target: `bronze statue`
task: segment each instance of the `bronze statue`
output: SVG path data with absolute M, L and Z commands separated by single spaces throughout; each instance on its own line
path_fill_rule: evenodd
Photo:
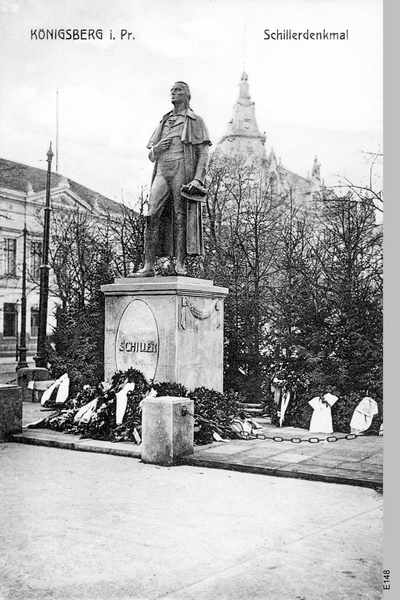
M 155 275 L 155 260 L 157 256 L 176 256 L 175 272 L 179 275 L 186 275 L 185 260 L 187 255 L 203 255 L 202 206 L 206 192 L 204 184 L 209 153 L 210 140 L 204 121 L 192 111 L 189 105 L 191 96 L 188 84 L 178 81 L 172 86 L 171 93 L 172 111 L 164 115 L 148 144 L 150 160 L 155 163 L 149 199 L 149 207 L 146 219 L 145 244 L 145 263 L 143 268 L 131 276 L 136 277 L 151 277 Z

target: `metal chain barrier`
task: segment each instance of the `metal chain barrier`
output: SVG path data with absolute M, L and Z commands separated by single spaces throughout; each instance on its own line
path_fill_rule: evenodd
M 290 442 L 295 444 L 299 444 L 303 442 L 314 444 L 325 441 L 329 443 L 334 443 L 342 439 L 349 440 L 353 440 L 361 436 L 358 434 L 346 434 L 342 436 L 329 436 L 325 438 L 320 438 L 315 436 L 304 439 L 297 437 L 287 438 L 280 436 L 267 436 L 266 434 L 250 433 L 243 431 L 234 433 L 240 436 L 240 439 L 247 440 L 261 439 L 262 440 L 271 440 L 278 443 L 285 442 Z M 218 427 L 218 424 L 206 419 L 192 413 L 185 407 L 182 407 L 181 416 L 190 416 L 198 419 L 198 420 Z
M 347 434 L 343 436 L 329 436 L 325 438 L 313 437 L 308 438 L 304 439 L 298 437 L 286 438 L 279 436 L 268 436 L 264 434 L 250 434 L 244 431 L 240 433 L 242 439 L 262 439 L 264 440 L 269 439 L 275 442 L 283 442 L 285 441 L 297 444 L 304 442 L 315 444 L 320 442 L 325 441 L 332 443 L 336 442 L 342 439 L 351 440 L 355 439 L 361 435 L 355 434 Z

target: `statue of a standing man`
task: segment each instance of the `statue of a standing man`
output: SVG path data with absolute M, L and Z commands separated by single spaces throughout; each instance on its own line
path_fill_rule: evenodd
M 205 195 L 204 183 L 208 161 L 210 141 L 208 132 L 203 120 L 191 110 L 189 105 L 191 96 L 187 83 L 179 81 L 172 86 L 171 93 L 172 110 L 164 116 L 152 136 L 148 144 L 150 160 L 155 163 L 149 199 L 149 207 L 146 219 L 145 246 L 145 263 L 143 268 L 132 276 L 137 277 L 151 277 L 155 275 L 155 256 L 176 256 L 175 272 L 179 275 L 186 275 L 185 260 L 187 255 L 203 255 L 202 205 Z

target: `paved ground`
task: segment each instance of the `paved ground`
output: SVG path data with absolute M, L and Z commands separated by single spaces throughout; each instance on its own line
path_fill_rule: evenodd
M 12 443 L 0 444 L 0 600 L 108 600 L 112 599 L 225 600 L 265 599 L 270 600 L 374 600 L 382 598 L 382 494 L 374 489 L 205 468 L 187 465 L 169 468 L 145 464 L 133 458 Z
M 250 472 L 260 474 L 347 484 L 380 489 L 383 484 L 383 437 L 375 436 L 362 436 L 352 440 L 340 439 L 336 442 L 323 441 L 316 443 L 309 443 L 310 436 L 315 441 L 317 437 L 306 430 L 294 428 L 276 428 L 266 425 L 260 433 L 266 436 L 297 440 L 296 444 L 289 441 L 277 442 L 267 438 L 247 441 L 239 440 L 196 447 L 193 455 L 184 458 L 184 463 L 189 465 Z M 58 447 L 75 450 L 112 454 L 140 458 L 141 448 L 135 444 L 103 442 L 88 439 L 82 440 L 77 435 L 65 434 L 44 429 L 24 429 L 24 433 L 15 437 L 21 442 Z M 23 415 L 24 424 L 43 418 L 50 413 L 42 410 L 40 404 L 24 403 Z M 319 438 L 327 438 L 325 434 Z M 336 435 L 343 438 L 343 434 Z

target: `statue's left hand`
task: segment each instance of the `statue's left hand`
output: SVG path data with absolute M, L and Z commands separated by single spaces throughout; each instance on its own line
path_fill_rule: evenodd
M 202 187 L 202 184 L 197 179 L 193 179 L 187 186 L 189 194 L 190 193 L 194 190 L 192 189 L 198 189 Z

